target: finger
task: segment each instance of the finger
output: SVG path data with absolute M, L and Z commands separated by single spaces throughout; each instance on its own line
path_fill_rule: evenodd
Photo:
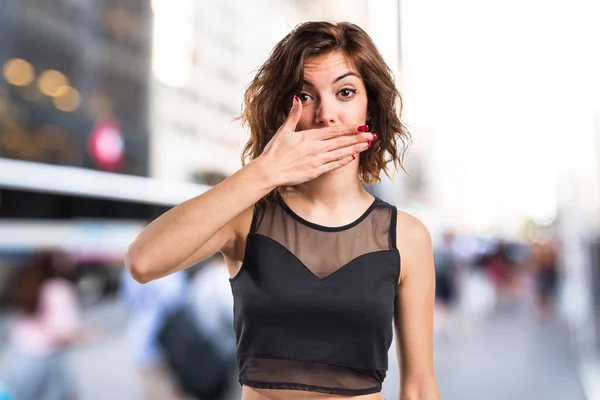
M 319 175 L 321 175 L 325 173 L 333 170 L 338 169 L 352 162 L 356 157 L 355 155 L 350 155 L 341 159 L 332 161 L 328 163 L 324 164 L 320 167 L 319 166 L 318 171 Z
M 364 142 L 362 143 L 354 144 L 349 146 L 331 151 L 324 154 L 322 160 L 323 164 L 342 159 L 346 157 L 354 155 L 364 151 L 371 147 L 371 142 Z
M 292 106 L 288 114 L 288 116 L 281 128 L 282 131 L 295 131 L 300 118 L 302 114 L 302 104 L 300 100 L 297 95 L 294 95 Z
M 336 125 L 336 126 L 314 130 L 316 135 L 318 139 L 323 140 L 329 140 L 338 137 L 348 135 L 356 134 L 360 132 L 365 132 L 369 129 L 367 125 Z
M 356 144 L 373 141 L 378 137 L 374 134 L 369 132 L 365 132 L 331 139 L 323 142 L 323 151 L 327 152 L 341 148 L 350 146 Z

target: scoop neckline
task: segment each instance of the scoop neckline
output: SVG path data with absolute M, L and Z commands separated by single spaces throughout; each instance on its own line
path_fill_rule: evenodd
M 303 218 L 294 212 L 285 202 L 281 196 L 278 196 L 278 201 L 286 213 L 300 223 L 313 229 L 326 232 L 338 232 L 350 229 L 350 228 L 354 227 L 360 223 L 370 214 L 377 204 L 378 198 L 375 196 L 372 202 L 368 208 L 354 221 L 348 224 L 341 226 L 337 226 L 331 227 L 317 224 L 309 221 Z

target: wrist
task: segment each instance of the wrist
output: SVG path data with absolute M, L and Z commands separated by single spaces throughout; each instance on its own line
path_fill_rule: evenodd
M 254 172 L 259 180 L 264 186 L 264 189 L 268 192 L 274 190 L 282 185 L 281 180 L 277 173 L 277 169 L 271 166 L 267 160 L 262 155 L 253 160 L 246 166 Z

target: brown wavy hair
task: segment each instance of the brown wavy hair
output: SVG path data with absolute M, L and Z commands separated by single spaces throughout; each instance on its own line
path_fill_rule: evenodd
M 410 142 L 410 135 L 400 118 L 402 106 L 402 98 L 395 85 L 393 74 L 371 39 L 365 31 L 353 23 L 307 22 L 298 25 L 275 46 L 266 62 L 259 68 L 253 80 L 246 89 L 241 119 L 244 126 L 249 128 L 250 137 L 242 152 L 242 165 L 260 156 L 268 143 L 279 128 L 284 123 L 292 103 L 293 96 L 302 89 L 304 64 L 313 58 L 335 52 L 342 52 L 359 72 L 367 91 L 369 124 L 378 137 L 371 149 L 360 154 L 359 175 L 362 182 L 368 184 L 380 181 L 380 172 L 383 171 L 389 177 L 388 163 L 392 162 L 395 170 L 399 167 L 403 169 L 403 158 Z

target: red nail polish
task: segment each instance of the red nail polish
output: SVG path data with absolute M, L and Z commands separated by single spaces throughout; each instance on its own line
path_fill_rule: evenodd
M 377 138 L 377 134 L 373 133 L 373 139 L 371 140 L 376 140 Z
M 369 140 L 368 144 L 368 148 L 372 147 L 372 144 Z
M 361 125 L 357 127 L 357 130 L 360 132 L 367 132 L 369 128 L 368 129 L 368 125 Z
M 355 160 L 356 159 L 355 155 L 352 155 L 352 159 Z
M 295 94 L 294 95 L 294 99 L 295 101 L 299 101 L 299 97 Z

